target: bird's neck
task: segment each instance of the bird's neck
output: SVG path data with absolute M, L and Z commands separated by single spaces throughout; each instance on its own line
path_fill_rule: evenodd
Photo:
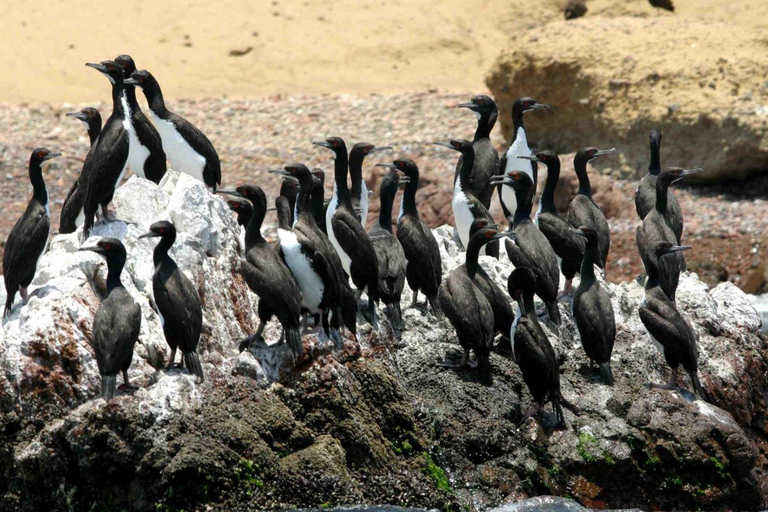
M 314 221 L 315 218 L 322 218 L 324 210 L 324 186 L 321 184 L 313 188 L 311 195 L 310 211 Z M 300 216 L 302 215 L 300 211 Z
M 122 81 L 116 81 L 112 87 L 113 109 L 112 117 L 123 119 L 125 118 L 126 112 L 125 106 L 123 102 L 124 96 L 124 87 Z
M 98 121 L 91 119 L 88 123 L 88 127 L 87 131 L 89 138 L 90 145 L 93 146 L 98 138 L 100 134 L 101 128 L 101 124 L 100 120 Z
M 380 202 L 379 223 L 380 227 L 390 233 L 392 233 L 392 211 L 396 192 L 396 188 L 394 192 L 387 190 L 381 190 L 380 195 Z
M 46 206 L 48 203 L 48 197 L 47 188 L 44 181 L 42 173 L 42 167 L 40 163 L 31 163 L 30 166 L 29 173 L 30 181 L 33 187 L 33 197 L 43 205 Z
M 513 110 L 513 115 L 512 113 L 513 121 L 513 130 L 514 128 L 512 143 L 516 139 L 517 135 L 521 129 L 525 132 L 524 119 L 524 112 L 520 111 Z
M 541 196 L 541 212 L 556 212 L 555 197 L 555 191 L 559 180 L 560 168 L 559 162 L 554 162 L 548 165 L 547 177 L 544 189 Z
M 665 180 L 657 179 L 656 184 L 656 200 L 655 207 L 658 212 L 663 215 L 667 214 L 668 203 L 667 199 L 668 197 L 667 191 L 668 193 L 669 183 Z
M 123 287 L 121 280 L 121 274 L 126 260 L 124 255 L 120 256 L 115 256 L 107 260 L 108 272 L 106 284 L 107 286 L 107 295 L 116 288 Z
M 588 160 L 577 156 L 574 162 L 574 167 L 578 178 L 579 184 L 578 194 L 584 195 L 590 198 L 592 197 L 592 191 L 590 182 L 587 171 L 587 166 Z
M 156 267 L 157 266 L 169 260 L 172 261 L 168 253 L 175 240 L 175 235 L 172 237 L 161 237 L 159 243 L 155 248 L 153 254 L 153 261 Z
M 471 175 L 474 164 L 475 156 L 473 151 L 467 151 L 469 152 L 463 153 L 462 166 L 460 170 L 459 178 L 461 183 L 460 184 L 465 194 L 470 192 L 471 186 Z
M 419 214 L 416 205 L 416 194 L 418 187 L 419 176 L 417 172 L 415 175 L 410 176 L 410 182 L 407 183 L 401 200 L 402 202 L 402 214 L 410 214 L 412 213 Z
M 517 205 L 513 220 L 513 225 L 517 226 L 526 219 L 530 220 L 533 202 L 534 191 L 532 185 L 523 189 L 515 189 L 515 193 Z
M 146 83 L 143 87 L 143 90 L 150 110 L 160 117 L 161 117 L 168 112 L 165 104 L 163 95 L 160 87 L 156 80 L 153 78 Z
M 300 183 L 298 195 L 296 199 L 296 211 L 299 218 L 306 218 L 307 216 L 311 217 L 311 205 L 313 197 L 313 184 L 311 178 L 310 180 L 302 179 Z
M 479 268 L 479 253 L 483 245 L 482 240 L 474 239 L 470 239 L 466 254 L 465 264 L 468 276 L 472 279 L 475 277 Z
M 347 183 L 348 169 L 348 159 L 345 151 L 337 153 L 334 163 L 334 171 L 335 187 L 338 201 L 338 205 L 345 204 L 351 208 L 351 202 L 349 188 Z
M 257 243 L 265 241 L 260 231 L 266 212 L 265 205 L 254 205 L 254 211 L 249 222 L 246 227 L 245 234 L 245 243 L 246 247 L 251 247 Z
M 473 142 L 486 138 L 490 138 L 490 134 L 494 127 L 497 120 L 498 114 L 498 110 L 494 110 L 491 112 L 483 113 L 479 119 L 474 137 Z
M 130 107 L 132 112 L 139 110 L 139 106 L 137 101 L 136 94 L 135 86 L 129 85 L 124 85 L 124 90 L 125 96 Z
M 660 145 L 652 143 L 650 147 L 651 157 L 648 170 L 650 175 L 659 175 L 661 171 L 660 158 Z
M 582 262 L 581 273 L 581 278 L 582 282 L 587 282 L 596 280 L 596 276 L 594 270 L 594 265 L 597 254 L 597 239 L 588 240 L 585 249 L 584 257 Z
M 526 290 L 523 295 L 523 298 L 521 302 L 521 317 L 522 315 L 538 325 L 538 316 L 536 312 L 534 300 L 534 295 L 532 291 Z
M 362 172 L 363 156 L 356 154 L 351 154 L 349 160 L 349 172 L 351 184 L 351 196 L 359 200 L 362 200 L 362 187 L 363 179 Z

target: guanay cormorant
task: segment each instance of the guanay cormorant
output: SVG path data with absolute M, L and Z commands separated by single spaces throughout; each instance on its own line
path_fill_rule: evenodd
M 521 171 L 514 171 L 506 175 L 496 176 L 492 179 L 492 184 L 500 184 L 505 187 L 511 188 L 515 191 L 517 207 L 513 221 L 514 241 L 506 240 L 505 245 L 509 259 L 517 267 L 524 267 L 532 270 L 536 278 L 536 293 L 544 302 L 551 321 L 559 326 L 561 322 L 557 301 L 560 275 L 556 255 L 548 240 L 530 218 L 535 190 L 534 185 L 529 175 Z
M 471 184 L 471 175 L 474 165 L 475 154 L 474 153 L 473 144 L 465 140 L 452 140 L 448 142 L 438 142 L 434 144 L 446 147 L 462 154 L 462 166 L 454 186 L 454 191 L 452 201 L 452 207 L 455 223 L 462 245 L 466 248 L 469 242 L 471 224 L 475 219 L 480 218 L 493 222 L 491 215 L 479 199 L 473 194 Z M 480 256 L 486 255 L 498 258 L 498 243 L 495 242 L 481 248 Z
M 221 192 L 245 198 L 251 202 L 253 209 L 253 214 L 247 226 L 245 239 L 246 251 L 245 261 L 241 261 L 240 271 L 249 287 L 259 297 L 258 312 L 260 322 L 256 334 L 242 341 L 239 347 L 240 351 L 246 350 L 252 340 L 258 341 L 261 337 L 266 323 L 274 314 L 280 321 L 283 331 L 280 339 L 286 341 L 294 358 L 300 357 L 302 350 L 300 327 L 300 317 L 302 298 L 301 291 L 291 272 L 279 256 L 262 236 L 260 229 L 267 210 L 267 201 L 263 190 L 255 185 L 243 185 L 234 190 Z
M 585 245 L 583 237 L 573 234 L 571 225 L 557 210 L 554 199 L 555 191 L 559 179 L 560 169 L 560 161 L 558 155 L 549 149 L 532 156 L 519 158 L 532 160 L 543 163 L 547 166 L 547 176 L 545 186 L 540 199 L 539 209 L 536 215 L 539 229 L 549 242 L 560 261 L 560 268 L 566 280 L 564 289 L 557 298 L 573 294 L 572 280 L 575 274 L 580 271 Z
M 379 223 L 370 229 L 369 235 L 377 255 L 379 275 L 378 292 L 377 298 L 383 301 L 386 307 L 388 316 L 394 330 L 398 332 L 403 330 L 403 323 L 400 303 L 406 276 L 406 262 L 404 250 L 392 231 L 392 214 L 393 204 L 400 184 L 407 184 L 410 180 L 407 176 L 399 177 L 399 171 L 392 169 L 382 180 L 380 186 L 380 202 Z
M 166 164 L 166 155 L 163 149 L 161 138 L 156 128 L 147 118 L 142 111 L 136 99 L 135 86 L 124 83 L 124 96 L 126 103 L 122 106 L 126 112 L 126 121 L 128 125 L 129 141 L 129 148 L 128 165 L 135 174 L 158 184 L 165 174 L 167 169 Z M 136 69 L 133 59 L 128 55 L 120 55 L 114 59 L 122 68 L 125 79 L 130 77 Z
M 491 177 L 499 173 L 499 156 L 497 151 L 490 139 L 490 134 L 494 127 L 498 117 L 498 109 L 494 100 L 486 95 L 477 95 L 468 103 L 459 104 L 458 108 L 466 108 L 474 112 L 478 119 L 477 126 L 472 143 L 474 150 L 474 164 L 471 172 L 470 187 L 472 192 L 486 208 L 490 209 L 493 188 L 490 184 Z M 454 185 L 458 178 L 462 166 L 463 156 L 461 156 L 457 164 L 454 177 Z
M 596 277 L 594 271 L 594 266 L 598 250 L 598 239 L 596 231 L 583 225 L 580 229 L 574 231 L 577 235 L 586 238 L 586 245 L 581 272 L 581 280 L 574 297 L 573 308 L 573 316 L 578 329 L 582 345 L 588 358 L 599 366 L 604 382 L 609 385 L 613 385 L 614 381 L 610 361 L 616 335 L 616 328 L 613 308 L 608 294 Z
M 565 427 L 565 420 L 560 403 L 562 399 L 560 389 L 559 368 L 555 353 L 537 318 L 533 298 L 537 280 L 532 272 L 526 268 L 516 268 L 508 277 L 508 293 L 517 302 L 520 314 L 516 327 L 512 336 L 513 355 L 521 370 L 524 380 L 536 403 L 535 407 L 525 413 L 520 423 L 541 412 L 547 400 L 552 402 L 554 411 L 560 426 Z
M 4 313 L 4 318 L 10 314 L 17 291 L 20 292 L 24 305 L 28 300 L 27 288 L 34 278 L 39 260 L 46 251 L 49 239 L 50 221 L 49 199 L 42 173 L 42 162 L 61 155 L 44 148 L 37 148 L 32 152 L 29 162 L 29 176 L 33 189 L 33 194 L 25 211 L 13 227 L 6 241 L 3 259 L 3 276 L 7 295 Z
M 153 260 L 155 267 L 153 278 L 153 296 L 159 312 L 166 341 L 171 349 L 168 368 L 173 368 L 177 347 L 182 353 L 182 368 L 185 362 L 188 370 L 202 382 L 205 378 L 197 350 L 202 327 L 202 310 L 199 297 L 195 287 L 179 268 L 174 260 L 168 253 L 176 238 L 176 229 L 170 221 L 158 221 L 151 225 L 148 232 L 138 238 L 160 237 L 160 241 L 154 249 Z
M 167 109 L 164 100 L 159 84 L 152 74 L 145 70 L 133 72 L 130 78 L 126 80 L 126 85 L 141 87 L 147 100 L 150 111 L 150 115 L 161 137 L 163 148 L 171 164 L 171 168 L 178 172 L 186 173 L 203 182 L 214 191 L 221 182 L 221 169 L 218 155 L 214 147 L 205 134 L 187 120 Z
M 677 389 L 678 368 L 681 364 L 684 370 L 689 374 L 695 394 L 702 399 L 705 395 L 698 376 L 696 336 L 690 324 L 683 317 L 674 302 L 669 299 L 659 284 L 658 264 L 669 255 L 690 248 L 689 246 L 678 246 L 666 241 L 659 241 L 652 244 L 645 265 L 648 278 L 645 287 L 645 298 L 639 309 L 640 318 L 649 333 L 651 340 L 663 355 L 672 372 L 669 382 L 665 385 L 651 384 L 651 386 L 666 389 Z M 642 236 L 639 227 L 637 235 Z
M 529 160 L 519 159 L 518 156 L 529 156 L 533 154 L 529 146 L 527 135 L 524 125 L 524 113 L 531 111 L 551 108 L 550 105 L 540 103 L 529 97 L 515 99 L 512 109 L 513 128 L 514 130 L 513 139 L 501 158 L 499 169 L 499 174 L 507 174 L 513 171 L 522 171 L 531 177 L 535 190 L 537 182 L 537 170 L 536 163 Z M 511 225 L 517 208 L 517 201 L 515 193 L 510 189 L 503 187 L 499 190 L 499 197 L 505 217 Z
M 280 188 L 279 197 L 285 197 L 288 202 L 288 222 L 291 227 L 295 224 L 297 215 L 297 198 L 299 191 L 299 184 L 297 180 L 293 179 L 283 179 Z
M 669 185 L 689 175 L 701 172 L 701 169 L 686 170 L 674 167 L 661 172 L 656 181 L 656 203 L 654 209 L 647 215 L 643 221 L 642 229 L 645 236 L 636 238 L 639 251 L 644 263 L 650 257 L 649 253 L 657 242 L 665 241 L 673 244 L 677 244 L 677 238 L 673 232 L 667 220 L 668 206 L 667 202 Z M 658 261 L 658 270 L 660 285 L 669 298 L 674 302 L 680 274 L 686 267 L 684 256 L 678 251 Z
M 323 233 L 327 235 L 326 222 L 326 208 L 324 196 L 325 192 L 324 184 L 325 180 L 325 174 L 323 170 L 319 168 L 314 168 L 311 172 L 314 177 L 311 195 L 310 211 L 318 227 Z
M 84 198 L 83 195 L 83 190 L 80 186 L 80 178 L 79 176 L 72 185 L 66 197 L 61 210 L 59 232 L 63 234 L 73 233 L 84 222 L 83 207 Z M 89 107 L 87 107 L 75 113 L 67 113 L 67 117 L 73 117 L 80 120 L 85 126 L 89 137 L 91 150 L 98 139 L 102 126 L 102 119 L 97 109 Z
M 573 228 L 584 226 L 594 229 L 598 236 L 598 256 L 595 262 L 605 275 L 606 264 L 610 246 L 610 228 L 602 211 L 592 198 L 591 184 L 587 172 L 587 164 L 590 160 L 599 156 L 616 152 L 614 148 L 602 150 L 592 147 L 588 147 L 578 151 L 574 158 L 574 166 L 579 182 L 579 188 L 576 195 L 569 206 L 566 218 Z
M 390 146 L 377 147 L 369 143 L 361 142 L 354 145 L 349 152 L 349 170 L 351 185 L 350 193 L 353 208 L 359 215 L 360 222 L 364 227 L 367 221 L 369 206 L 369 191 L 362 173 L 362 165 L 365 157 L 375 152 L 391 150 Z
M 421 220 L 416 204 L 416 196 L 419 180 L 419 170 L 416 164 L 410 159 L 399 159 L 390 164 L 376 164 L 380 166 L 400 170 L 409 179 L 401 199 L 401 206 L 398 218 L 396 235 L 403 248 L 406 260 L 406 278 L 409 286 L 413 292 L 413 298 L 410 307 L 416 307 L 419 291 L 425 294 L 434 315 L 438 319 L 443 319 L 444 315 L 437 299 L 442 277 L 441 257 L 439 247 L 429 227 Z
M 493 308 L 476 281 L 479 268 L 478 260 L 480 249 L 483 245 L 506 236 L 506 233 L 499 233 L 494 225 L 481 228 L 471 237 L 467 248 L 465 263 L 452 271 L 440 286 L 438 299 L 445 314 L 456 331 L 459 342 L 464 351 L 460 366 L 469 365 L 469 352 L 474 350 L 482 381 L 486 384 L 492 384 L 492 377 L 489 357 L 493 346 L 495 330 Z M 455 366 L 444 362 L 444 366 L 451 367 Z
M 123 92 L 123 74 L 121 66 L 113 61 L 104 61 L 98 64 L 89 63 L 85 65 L 98 70 L 108 78 L 112 85 L 113 112 L 106 122 L 96 142 L 87 155 L 81 175 L 79 188 L 83 188 L 83 210 L 84 214 L 83 233 L 83 241 L 89 237 L 97 210 L 100 206 L 106 220 L 113 216 L 108 209 L 116 189 L 120 184 L 128 163 L 129 147 L 129 135 L 125 116 L 130 114 L 125 111 Z
M 132 361 L 134 347 L 140 333 L 141 319 L 141 309 L 123 285 L 120 278 L 126 259 L 126 249 L 119 240 L 112 238 L 104 238 L 99 240 L 96 246 L 80 248 L 80 251 L 92 251 L 105 257 L 108 269 L 106 295 L 97 309 L 92 326 L 92 346 L 94 350 L 98 367 L 102 378 L 102 397 L 106 400 L 113 398 L 116 392 L 116 380 L 118 372 L 122 372 L 124 381 L 122 388 L 133 389 L 128 379 L 128 370 Z
M 344 141 L 336 136 L 315 144 L 329 149 L 335 153 L 335 181 L 334 196 L 338 202 L 336 209 L 327 225 L 329 237 L 341 260 L 344 269 L 350 277 L 357 289 L 357 301 L 362 293 L 367 293 L 369 298 L 369 313 L 371 322 L 375 329 L 377 324 L 375 306 L 375 298 L 378 292 L 378 263 L 375 250 L 357 215 L 353 209 L 349 189 L 347 185 L 347 177 L 348 171 L 346 149 Z

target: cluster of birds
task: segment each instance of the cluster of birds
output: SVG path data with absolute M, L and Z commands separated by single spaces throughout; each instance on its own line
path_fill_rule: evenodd
M 412 308 L 422 291 L 434 318 L 451 322 L 463 351 L 462 362 L 443 366 L 477 366 L 483 382 L 491 384 L 490 352 L 509 345 L 536 404 L 523 419 L 539 414 L 550 400 L 560 424 L 565 424 L 561 404 L 569 406 L 560 393 L 558 358 L 538 319 L 545 315 L 558 332 L 561 319 L 558 301 L 568 298 L 585 353 L 598 367 L 605 384 L 614 384 L 610 360 L 617 329 L 609 295 L 597 274 L 604 275 L 610 247 L 610 227 L 593 198 L 586 163 L 616 150 L 588 147 L 578 151 L 573 162 L 580 186 L 564 217 L 555 206 L 554 196 L 560 173 L 560 158 L 551 150 L 531 152 L 524 124 L 524 114 L 551 108 L 526 96 L 512 104 L 513 139 L 500 158 L 489 137 L 498 117 L 498 107 L 491 97 L 480 95 L 459 106 L 473 111 L 479 119 L 473 141 L 460 139 L 435 143 L 458 152 L 452 203 L 457 236 L 466 251 L 465 262 L 443 279 L 439 244 L 417 211 L 418 165 L 406 157 L 375 165 L 388 169 L 381 182 L 379 222 L 366 232 L 369 195 L 363 175 L 364 159 L 371 154 L 393 149 L 360 142 L 348 150 L 345 141 L 335 136 L 313 143 L 334 153 L 333 195 L 325 201 L 325 172 L 297 163 L 270 172 L 283 176 L 280 193 L 271 207 L 264 192 L 256 183 L 215 191 L 221 179 L 219 161 L 211 142 L 194 126 L 166 109 L 157 81 L 147 71 L 136 71 L 132 58 L 124 56 L 92 65 L 112 81 L 113 112 L 101 131 L 99 113 L 89 108 L 72 115 L 85 122 L 92 144 L 78 182 L 73 185 L 62 212 L 62 225 L 77 226 L 81 216 L 85 241 L 100 205 L 106 223 L 114 218 L 107 208 L 127 166 L 139 176 L 159 183 L 166 171 L 166 156 L 173 168 L 204 181 L 211 191 L 228 195 L 227 202 L 244 229 L 240 274 L 258 297 L 258 331 L 240 342 L 241 351 L 255 343 L 266 345 L 262 335 L 266 324 L 274 315 L 283 327 L 279 342 L 287 345 L 295 362 L 302 357 L 302 336 L 310 332 L 339 341 L 348 330 L 356 340 L 358 308 L 371 325 L 371 335 L 378 331 L 378 304 L 383 303 L 396 337 L 406 328 L 400 305 L 406 279 L 413 293 Z M 676 388 L 679 365 L 689 374 L 695 393 L 703 394 L 697 373 L 696 336 L 675 304 L 675 292 L 685 263 L 681 241 L 684 219 L 669 185 L 701 169 L 660 168 L 661 131 L 650 134 L 651 163 L 635 195 L 638 217 L 637 244 L 646 272 L 646 297 L 638 313 L 673 372 L 665 388 Z M 141 322 L 141 311 L 119 280 L 127 253 L 121 241 L 103 237 L 95 246 L 80 248 L 105 255 L 108 268 L 107 291 L 94 320 L 92 341 L 103 380 L 103 397 L 114 397 L 117 374 L 122 371 L 125 386 L 130 386 L 127 373 Z M 204 379 L 197 350 L 203 318 L 198 293 L 168 253 L 177 235 L 172 223 L 159 220 L 141 237 L 160 237 L 154 252 L 153 292 L 173 361 L 178 347 L 190 372 Z M 58 156 L 45 149 L 35 149 L 28 165 L 34 196 L 8 238 L 3 264 L 7 292 L 6 315 L 11 311 L 17 290 L 26 304 L 28 288 L 47 243 L 49 227 L 48 200 L 41 169 L 42 161 Z M 481 255 L 499 258 L 501 242 L 515 268 L 508 278 L 507 296 L 478 263 Z M 273 210 L 278 214 L 277 245 L 271 245 L 260 232 L 267 213 Z M 503 231 L 488 213 L 495 189 L 509 226 Z M 547 176 L 537 213 L 532 217 L 539 163 L 547 166 Z M 134 95 L 136 85 L 145 91 L 154 127 L 141 112 Z M 396 192 L 405 185 L 394 233 L 392 213 Z M 546 305 L 541 313 L 535 309 L 534 294 Z M 581 284 L 574 290 L 572 280 L 578 272 Z M 565 276 L 565 288 L 559 291 L 560 272 Z M 514 312 L 508 296 L 518 304 Z

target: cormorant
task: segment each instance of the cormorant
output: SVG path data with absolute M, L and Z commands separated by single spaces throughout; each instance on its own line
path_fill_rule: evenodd
M 297 215 L 297 198 L 299 191 L 299 185 L 297 180 L 283 179 L 281 185 L 279 195 L 281 197 L 285 197 L 288 202 L 288 222 L 290 226 L 294 226 Z
M 73 233 L 84 222 L 83 207 L 84 198 L 83 191 L 80 187 L 80 178 L 79 176 L 72 185 L 64 201 L 61 211 L 59 232 L 63 234 Z M 89 138 L 91 150 L 98 139 L 102 126 L 102 119 L 97 109 L 89 107 L 87 107 L 75 113 L 67 113 L 67 117 L 74 117 L 82 122 L 85 125 Z
M 324 186 L 325 174 L 323 170 L 319 168 L 314 168 L 311 172 L 314 177 L 311 195 L 310 211 L 318 227 L 323 233 L 327 235 L 326 222 L 326 208 L 324 196 L 325 190 Z
M 497 151 L 490 139 L 490 134 L 494 127 L 498 117 L 498 109 L 494 100 L 486 95 L 477 95 L 468 103 L 459 104 L 458 108 L 466 108 L 474 112 L 478 119 L 477 126 L 472 143 L 474 150 L 474 164 L 471 172 L 470 187 L 472 192 L 486 208 L 490 209 L 493 188 L 490 184 L 491 177 L 499 173 L 499 156 Z M 463 160 L 461 155 L 457 164 L 454 177 L 454 186 L 459 176 Z
M 362 165 L 365 157 L 375 152 L 390 150 L 393 148 L 388 146 L 378 147 L 369 143 L 361 142 L 354 145 L 349 152 L 349 170 L 351 185 L 350 191 L 352 204 L 354 210 L 359 213 L 361 224 L 365 227 L 367 221 L 369 206 L 369 192 L 362 173 Z

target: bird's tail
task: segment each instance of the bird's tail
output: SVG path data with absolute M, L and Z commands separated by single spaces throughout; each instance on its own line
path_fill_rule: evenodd
M 614 380 L 611 367 L 610 362 L 606 362 L 599 365 L 600 369 L 603 379 L 607 385 L 612 386 L 614 385 Z
M 8 294 L 6 300 L 4 312 L 3 317 L 5 318 L 9 316 L 11 312 L 15 298 L 15 292 L 8 292 Z
M 403 322 L 401 308 L 399 301 L 396 301 L 389 304 L 386 304 L 387 314 L 393 327 L 397 331 L 403 331 Z
M 704 390 L 701 384 L 697 371 L 693 371 L 695 372 L 690 372 L 690 376 L 694 392 L 698 397 L 704 399 L 705 397 Z
M 285 329 L 286 342 L 292 354 L 294 361 L 299 361 L 303 354 L 303 344 L 299 327 L 297 326 L 295 327 L 289 327 Z
M 203 369 L 200 361 L 199 356 L 196 352 L 185 352 L 183 355 L 184 360 L 190 373 L 198 377 L 200 382 L 204 382 L 205 379 Z
M 432 310 L 432 312 L 436 319 L 441 321 L 444 320 L 445 316 L 443 312 L 437 295 L 435 295 L 427 298 L 428 301 Z
M 115 397 L 116 391 L 116 383 L 117 375 L 103 375 L 102 378 L 102 397 L 108 401 Z
M 555 300 L 546 302 L 546 308 L 551 321 L 557 326 L 561 326 L 561 318 L 556 298 Z
M 492 373 L 490 363 L 490 355 L 488 354 L 477 355 L 478 366 L 481 382 L 485 385 L 489 386 L 492 385 L 493 381 Z

